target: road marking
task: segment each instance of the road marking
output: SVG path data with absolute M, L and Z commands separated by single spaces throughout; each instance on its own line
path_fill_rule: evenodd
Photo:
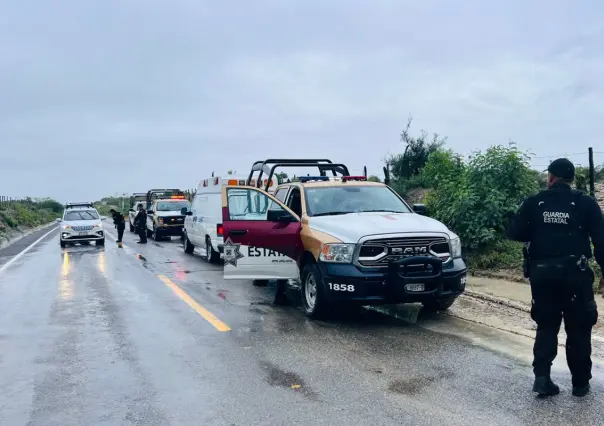
M 0 273 L 4 272 L 7 269 L 15 262 L 21 257 L 25 254 L 41 241 L 60 227 L 57 226 L 50 231 L 45 234 L 22 251 L 16 255 L 6 263 L 4 265 L 0 266 Z
M 167 277 L 163 275 L 157 275 L 157 277 L 169 287 L 186 303 L 201 316 L 219 331 L 225 332 L 231 330 L 231 328 L 221 321 L 209 311 L 200 305 L 194 300 L 183 290 L 177 285 L 173 282 Z

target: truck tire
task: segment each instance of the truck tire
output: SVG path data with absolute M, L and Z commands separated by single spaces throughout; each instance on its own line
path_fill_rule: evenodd
M 153 232 L 147 228 L 146 227 L 147 238 L 151 238 L 153 234 Z
M 206 250 L 206 260 L 210 263 L 217 263 L 220 259 L 220 253 L 213 250 L 212 246 L 211 241 L 208 236 L 207 238 L 206 236 L 206 242 L 205 246 Z
M 323 284 L 322 274 L 315 263 L 307 263 L 303 268 L 301 280 L 301 293 L 302 301 L 305 313 L 309 318 L 316 319 L 321 319 L 326 317 L 329 308 L 326 295 L 326 290 Z
M 129 222 L 129 229 L 131 233 L 134 233 L 135 231 L 135 229 L 131 222 Z
M 189 237 L 185 234 L 184 236 L 183 247 L 185 253 L 188 254 L 193 254 L 195 248 L 188 238 Z
M 152 239 L 156 241 L 160 241 L 161 239 L 160 233 L 158 229 L 154 226 L 152 233 Z
M 449 297 L 449 298 L 430 300 L 431 301 L 422 302 L 423 308 L 424 311 L 431 312 L 445 311 L 452 306 L 455 301 L 457 297 Z

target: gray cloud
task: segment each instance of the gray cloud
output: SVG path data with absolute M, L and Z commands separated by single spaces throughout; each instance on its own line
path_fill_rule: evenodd
M 604 87 L 603 6 L 587 0 L 573 3 L 558 1 L 459 2 L 437 1 L 410 2 L 387 0 L 372 3 L 355 0 L 260 1 L 250 2 L 171 1 L 41 2 L 15 0 L 0 5 L 0 143 L 4 154 L 0 159 L 1 194 L 10 195 L 56 196 L 59 200 L 97 198 L 111 193 L 141 191 L 153 186 L 191 187 L 214 171 L 222 173 L 231 168 L 244 173 L 253 161 L 271 156 L 325 156 L 348 163 L 352 169 L 379 172 L 384 154 L 399 150 L 398 134 L 410 112 L 415 118 L 414 127 L 447 135 L 452 148 L 465 153 L 512 139 L 541 157 L 584 151 L 601 143 Z M 572 158 L 586 164 L 586 154 Z M 536 166 L 548 161 L 539 157 Z

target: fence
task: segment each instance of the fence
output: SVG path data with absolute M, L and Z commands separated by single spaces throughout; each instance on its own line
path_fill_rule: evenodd
M 32 199 L 28 197 L 24 198 L 14 198 L 6 196 L 0 196 L 0 208 L 9 208 L 18 205 L 24 205 L 31 206 L 35 204 L 35 203 Z

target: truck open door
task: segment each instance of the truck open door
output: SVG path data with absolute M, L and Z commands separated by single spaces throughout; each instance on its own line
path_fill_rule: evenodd
M 222 190 L 222 204 L 224 244 L 224 279 L 243 279 L 256 280 L 279 279 L 299 279 L 298 261 L 303 251 L 303 247 L 300 234 L 301 226 L 300 217 L 275 198 L 261 189 L 247 186 L 224 186 Z

